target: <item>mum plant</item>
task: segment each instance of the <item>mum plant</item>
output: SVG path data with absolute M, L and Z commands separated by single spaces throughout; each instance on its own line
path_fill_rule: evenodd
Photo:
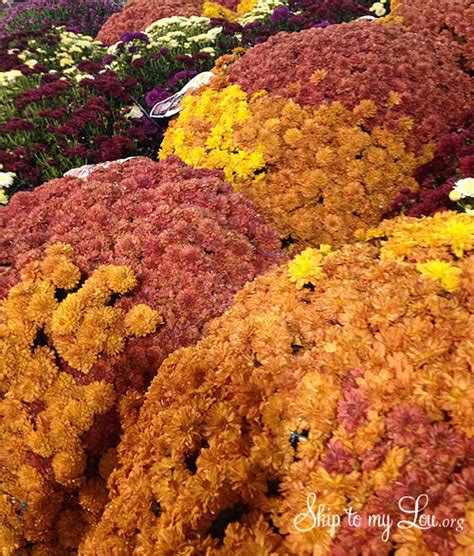
M 430 33 L 437 42 L 447 44 L 457 55 L 458 62 L 461 68 L 468 73 L 474 71 L 474 4 L 469 0 L 428 0 L 421 2 L 413 2 L 409 0 L 392 0 L 392 13 L 388 19 L 399 22 L 413 31 L 424 33 Z
M 0 252 L 0 328 L 1 392 L 0 411 L 5 417 L 1 454 L 0 545 L 10 550 L 28 547 L 51 554 L 62 554 L 77 546 L 85 531 L 98 520 L 107 497 L 105 481 L 112 468 L 121 427 L 132 421 L 143 395 L 163 359 L 178 347 L 198 341 L 208 320 L 220 315 L 231 303 L 233 295 L 247 282 L 281 260 L 276 234 L 258 218 L 252 205 L 223 181 L 219 172 L 191 169 L 175 158 L 159 163 L 140 157 L 93 171 L 86 179 L 67 177 L 49 182 L 33 192 L 18 192 L 0 214 L 2 233 Z
M 176 154 L 194 167 L 222 168 L 235 188 L 250 197 L 287 242 L 308 243 L 339 243 L 352 238 L 355 230 L 377 224 L 393 199 L 402 188 L 418 189 L 415 170 L 432 159 L 439 139 L 462 124 L 465 113 L 471 106 L 474 94 L 472 79 L 458 67 L 455 53 L 446 45 L 435 43 L 428 34 L 414 33 L 398 25 L 363 21 L 292 33 L 281 33 L 250 50 L 238 59 L 221 60 L 217 77 L 208 88 L 185 100 L 183 110 L 167 130 L 160 156 Z
M 152 383 L 137 422 L 124 432 L 119 449 L 119 465 L 109 478 L 112 498 L 97 527 L 88 535 L 79 552 L 85 556 L 112 554 L 261 554 L 357 556 L 363 554 L 469 555 L 472 547 L 474 478 L 474 382 L 472 372 L 474 256 L 474 221 L 470 215 L 445 212 L 428 219 L 398 217 L 368 232 L 360 242 L 332 252 L 328 245 L 305 250 L 288 263 L 247 285 L 236 297 L 232 308 L 208 327 L 208 334 L 196 346 L 176 351 L 163 364 Z M 399 521 L 414 521 L 426 527 L 397 527 Z M 349 520 L 349 509 L 360 518 L 356 525 Z M 417 498 L 419 511 L 415 519 L 413 512 Z
M 89 37 L 73 34 L 61 28 L 13 35 L 0 44 L 3 55 L 0 60 L 0 94 L 2 118 L 0 148 L 0 160 L 4 171 L 16 174 L 15 183 L 4 192 L 6 197 L 21 189 L 31 189 L 48 179 L 62 176 L 66 171 L 86 164 L 118 159 L 137 154 L 155 154 L 168 120 L 151 120 L 147 113 L 153 104 L 177 91 L 196 74 L 211 69 L 216 58 L 233 47 L 235 40 L 205 18 L 178 18 L 162 21 L 150 28 L 149 33 L 126 34 L 108 53 L 100 44 Z

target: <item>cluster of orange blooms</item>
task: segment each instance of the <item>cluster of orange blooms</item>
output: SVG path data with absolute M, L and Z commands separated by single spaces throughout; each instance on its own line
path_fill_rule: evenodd
M 4 394 L 0 404 L 0 412 L 5 420 L 0 461 L 2 472 L 0 507 L 0 546 L 6 550 L 21 547 L 24 542 L 35 542 L 37 550 L 53 555 L 55 546 L 59 550 L 76 546 L 85 529 L 99 516 L 106 496 L 105 480 L 113 460 L 113 452 L 105 453 L 98 464 L 100 473 L 94 478 L 89 466 L 94 455 L 92 437 L 97 418 L 114 410 L 117 400 L 114 385 L 104 380 L 87 380 L 87 372 L 102 353 L 113 355 L 123 351 L 127 335 L 141 336 L 153 332 L 162 319 L 158 313 L 146 305 L 138 304 L 127 311 L 113 306 L 112 297 L 125 294 L 135 287 L 136 280 L 132 271 L 125 266 L 104 265 L 96 269 L 80 287 L 81 273 L 72 261 L 73 249 L 66 244 L 54 244 L 46 249 L 44 259 L 29 264 L 22 270 L 20 283 L 10 289 L 8 296 L 0 305 L 0 389 Z
M 134 554 L 330 555 L 388 554 L 391 550 L 405 555 L 471 554 L 474 527 L 472 441 L 474 433 L 474 382 L 471 369 L 474 336 L 472 308 L 474 289 L 474 224 L 467 214 L 444 213 L 422 220 L 399 217 L 368 233 L 362 241 L 337 251 L 308 249 L 291 262 L 248 284 L 237 296 L 233 308 L 210 325 L 207 336 L 195 346 L 177 351 L 164 362 L 150 388 L 137 422 L 124 433 L 119 450 L 119 466 L 110 475 L 111 499 L 98 526 L 84 539 L 80 555 Z M 413 501 L 425 492 L 430 497 L 429 515 L 454 519 L 449 526 L 423 530 L 392 527 L 387 541 L 378 526 L 354 528 L 348 524 L 345 508 L 351 508 L 363 518 L 375 514 L 390 515 L 394 524 L 406 516 L 396 502 L 406 495 Z M 311 492 L 334 520 L 340 519 L 335 529 L 312 523 L 306 502 Z M 449 293 L 443 286 L 443 278 L 453 273 L 460 279 Z M 423 272 L 426 264 L 432 263 L 432 274 Z
M 469 107 L 474 95 L 472 83 L 455 61 L 455 56 L 446 44 L 435 44 L 429 33 L 415 33 L 395 23 L 354 22 L 293 33 L 280 33 L 235 59 L 221 60 L 210 86 L 185 100 L 178 118 L 168 127 L 160 154 L 161 159 L 174 153 L 191 166 L 223 169 L 226 179 L 252 200 L 267 220 L 275 226 L 281 238 L 300 245 L 330 243 L 336 246 L 353 239 L 354 231 L 376 225 L 399 192 L 405 189 L 417 191 L 419 185 L 414 178 L 417 168 L 431 160 L 441 133 L 456 127 Z
M 200 96 L 188 98 L 179 120 L 167 133 L 162 149 L 162 157 L 174 153 L 193 166 L 222 167 L 228 180 L 241 192 L 253 201 L 267 221 L 277 229 L 281 237 L 303 244 L 312 242 L 339 244 L 352 238 L 355 231 L 378 223 L 389 201 L 404 187 L 417 189 L 418 185 L 412 176 L 416 167 L 430 159 L 430 150 L 416 157 L 406 146 L 412 126 L 409 118 L 400 120 L 398 131 L 391 131 L 378 127 L 370 131 L 363 129 L 377 111 L 374 101 L 366 100 L 350 111 L 338 102 L 315 109 L 305 108 L 290 100 L 265 94 L 257 94 L 248 101 L 244 92 L 236 85 L 216 91 L 209 89 Z M 228 129 L 222 122 L 246 110 L 248 114 L 240 120 L 236 117 Z M 234 90 L 240 91 L 239 99 L 230 93 Z M 398 102 L 391 95 L 386 102 Z M 248 154 L 239 157 L 235 152 Z

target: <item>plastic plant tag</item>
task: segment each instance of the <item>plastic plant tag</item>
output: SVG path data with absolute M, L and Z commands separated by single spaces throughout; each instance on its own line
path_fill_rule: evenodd
M 208 83 L 214 75 L 212 72 L 209 71 L 203 72 L 197 75 L 192 79 L 178 92 L 154 105 L 150 113 L 150 117 L 155 118 L 163 118 L 170 117 L 178 113 L 181 109 L 181 103 L 185 93 L 192 89 L 196 89 Z
M 80 166 L 82 167 L 72 169 L 65 173 L 64 176 L 74 177 L 84 179 L 97 169 L 106 168 L 112 164 L 117 163 L 122 163 L 137 157 L 127 157 L 127 158 L 95 164 Z

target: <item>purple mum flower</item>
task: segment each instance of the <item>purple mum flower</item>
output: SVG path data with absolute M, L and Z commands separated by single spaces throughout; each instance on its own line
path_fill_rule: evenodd
M 169 79 L 167 84 L 170 89 L 174 88 L 179 82 L 180 81 L 185 79 L 189 80 L 193 78 L 193 77 L 197 75 L 196 71 L 187 70 L 183 70 L 178 72 L 173 76 Z
M 161 87 L 158 86 L 153 89 L 146 95 L 145 100 L 148 106 L 151 107 L 157 103 L 167 98 L 171 94 Z
M 285 6 L 278 6 L 273 12 L 272 16 L 270 18 L 270 22 L 274 23 L 288 18 L 291 14 L 290 10 Z
M 124 43 L 126 43 L 130 42 L 134 40 L 139 40 L 145 43 L 149 43 L 149 38 L 145 33 L 139 32 L 125 32 L 120 36 L 120 40 Z
M 103 58 L 102 62 L 104 65 L 108 65 L 109 64 L 117 58 L 113 55 L 108 55 Z

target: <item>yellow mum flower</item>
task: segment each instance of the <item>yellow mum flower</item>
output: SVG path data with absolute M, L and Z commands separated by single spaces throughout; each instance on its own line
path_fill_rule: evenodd
M 114 292 L 122 294 L 132 290 L 136 285 L 136 279 L 134 273 L 130 268 L 125 266 L 104 265 L 98 270 L 102 269 L 104 280 L 108 287 Z
M 388 97 L 387 104 L 386 104 L 388 108 L 399 105 L 401 101 L 401 94 L 395 91 L 390 91 Z
M 312 248 L 307 248 L 288 263 L 288 274 L 291 282 L 295 282 L 298 289 L 301 289 L 304 285 L 309 283 L 315 285 L 320 278 L 324 276 L 324 273 L 321 266 L 324 256 L 320 250 Z
M 59 60 L 59 63 L 62 68 L 63 67 L 69 66 L 74 64 L 74 62 L 72 58 L 70 57 L 64 57 Z
M 226 19 L 229 21 L 233 21 L 237 18 L 237 14 L 215 2 L 204 2 L 202 16 L 210 18 Z
M 436 242 L 440 242 L 444 244 L 449 244 L 453 253 L 459 258 L 463 257 L 464 252 L 473 249 L 474 245 L 474 222 L 469 215 L 459 214 L 457 218 L 450 218 L 445 220 L 442 226 L 438 226 L 439 230 L 435 229 L 434 237 Z M 434 221 L 436 222 L 436 214 Z
M 326 256 L 330 254 L 332 250 L 331 246 L 327 244 L 321 244 L 319 248 L 320 253 L 324 256 Z
M 460 278 L 462 271 L 460 268 L 454 266 L 447 262 L 438 260 L 434 260 L 424 263 L 418 263 L 416 267 L 417 269 L 422 275 L 430 277 L 438 283 L 440 287 L 449 292 L 453 292 L 458 289 L 460 282 Z
M 382 3 L 380 2 L 376 2 L 371 6 L 370 11 L 374 12 L 377 17 L 381 17 L 385 15 L 386 14 L 386 10 Z
M 462 197 L 462 195 L 460 191 L 456 189 L 454 189 L 449 193 L 449 197 L 451 201 L 456 202 L 460 201 Z

